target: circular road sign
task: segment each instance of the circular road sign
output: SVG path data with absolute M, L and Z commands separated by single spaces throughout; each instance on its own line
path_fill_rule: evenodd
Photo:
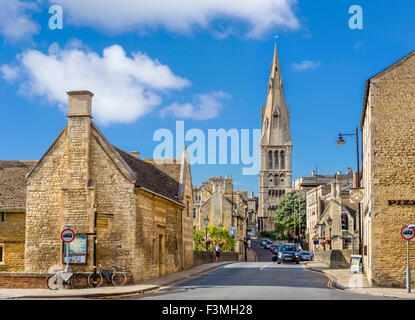
M 64 229 L 61 233 L 61 238 L 63 242 L 68 243 L 72 242 L 74 240 L 75 236 L 75 234 L 73 230 L 69 229 Z
M 401 234 L 402 238 L 409 241 L 415 237 L 415 233 L 414 229 L 407 226 L 406 226 L 401 229 Z

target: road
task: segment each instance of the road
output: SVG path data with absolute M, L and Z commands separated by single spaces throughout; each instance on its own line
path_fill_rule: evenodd
M 178 283 L 166 289 L 149 294 L 137 296 L 126 297 L 123 299 L 178 300 L 240 300 L 244 299 L 257 300 L 283 300 L 287 299 L 318 300 L 359 300 L 380 299 L 380 297 L 351 293 L 328 287 L 328 278 L 323 274 L 306 269 L 303 264 L 278 264 L 271 261 L 271 254 L 255 244 L 253 246 L 257 253 L 260 262 L 243 262 L 231 264 L 193 279 Z

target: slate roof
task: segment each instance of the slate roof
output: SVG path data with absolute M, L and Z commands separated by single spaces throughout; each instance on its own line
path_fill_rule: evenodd
M 26 174 L 33 168 L 37 161 L 23 160 L 0 160 L 0 210 L 13 209 L 20 209 L 25 210 L 26 206 L 26 197 L 25 188 L 26 190 L 25 182 Z
M 178 196 L 180 183 L 179 184 L 180 174 L 180 164 L 172 165 L 170 168 L 168 165 L 162 166 L 163 170 L 154 164 L 135 157 L 129 153 L 122 150 L 114 146 L 113 146 L 120 156 L 125 160 L 128 165 L 137 175 L 136 186 L 145 188 L 149 190 L 164 196 L 174 201 L 179 202 Z M 177 177 L 177 174 L 179 178 L 177 180 L 171 176 Z M 164 172 L 165 169 L 170 174 Z
M 143 159 L 144 162 L 150 163 L 155 166 L 160 170 L 162 171 L 180 183 L 181 163 L 181 159 L 168 159 L 164 160 L 161 164 L 158 160 L 157 164 L 153 159 Z M 173 163 L 169 163 L 170 160 Z

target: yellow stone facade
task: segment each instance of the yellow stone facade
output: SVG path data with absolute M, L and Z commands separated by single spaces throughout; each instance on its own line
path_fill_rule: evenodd
M 115 264 L 124 271 L 132 272 L 135 281 L 156 277 L 193 265 L 192 217 L 186 213 L 192 209 L 193 203 L 191 176 L 189 163 L 185 153 L 179 168 L 181 172 L 177 179 L 159 169 L 154 165 L 138 158 L 111 145 L 92 121 L 91 112 L 92 93 L 84 91 L 69 93 L 68 124 L 39 162 L 28 175 L 26 183 L 26 217 L 25 272 L 48 272 L 51 267 L 62 266 L 62 242 L 59 235 L 65 224 L 71 225 L 76 234 L 88 234 L 88 253 L 86 265 L 77 266 L 77 269 L 91 270 L 93 263 L 94 204 L 98 205 L 97 211 L 96 250 L 97 264 L 101 264 L 108 268 Z
M 0 212 L 0 246 L 1 248 L 0 271 L 8 271 L 10 272 L 23 271 L 24 267 L 24 250 L 25 228 L 25 212 L 4 212 Z
M 400 231 L 403 226 L 415 223 L 415 206 L 406 204 L 390 204 L 389 200 L 415 200 L 415 70 L 415 50 L 405 57 L 367 81 L 365 98 L 361 122 L 363 137 L 363 172 L 362 183 L 365 195 L 362 203 L 364 219 L 363 237 L 364 241 L 364 267 L 369 280 L 372 285 L 405 287 L 406 247 L 406 241 L 401 238 Z M 411 266 L 414 267 L 415 259 L 412 240 L 411 245 Z M 415 285 L 415 278 L 412 276 L 412 285 Z

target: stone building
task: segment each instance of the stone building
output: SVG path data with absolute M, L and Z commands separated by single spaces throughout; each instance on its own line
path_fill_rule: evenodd
M 278 55 L 277 45 L 275 45 L 273 61 L 271 65 L 271 74 L 269 79 L 266 106 L 261 108 L 262 118 L 262 127 L 260 145 L 260 159 L 259 192 L 259 206 L 258 213 L 259 231 L 274 231 L 274 216 L 278 201 L 285 193 L 291 191 L 292 183 L 292 146 L 290 130 L 290 108 L 286 106 L 284 91 L 284 87 L 281 72 L 281 67 Z
M 222 224 L 222 226 L 232 232 L 233 228 L 235 232 L 233 237 L 236 239 L 235 252 L 243 253 L 243 243 L 246 239 L 247 221 L 247 191 L 241 191 L 233 190 L 233 183 L 231 175 L 224 177 L 211 177 L 198 188 L 194 188 L 194 229 L 204 230 L 206 227 L 204 221 L 205 216 L 209 218 L 208 226 Z
M 400 235 L 401 228 L 408 224 L 415 223 L 415 116 L 415 50 L 386 69 L 367 80 L 366 84 L 361 121 L 363 153 L 363 166 L 362 185 L 364 189 L 364 197 L 362 201 L 364 252 L 363 260 L 366 273 L 369 281 L 372 285 L 405 287 L 406 247 L 406 241 Z M 414 265 L 414 254 L 411 258 L 412 268 Z M 415 285 L 415 278 L 412 276 L 412 285 Z
M 94 204 L 97 204 L 96 255 L 97 263 L 109 267 L 115 263 L 121 269 L 132 273 L 135 281 L 155 277 L 182 269 L 192 265 L 192 217 L 190 213 L 193 206 L 192 184 L 187 152 L 185 151 L 180 163 L 178 159 L 169 165 L 159 165 L 140 159 L 136 151 L 131 154 L 113 146 L 109 142 L 92 121 L 91 108 L 93 94 L 88 91 L 69 92 L 68 119 L 67 125 L 40 160 L 27 175 L 26 184 L 25 272 L 46 272 L 53 266 L 61 266 L 63 262 L 63 249 L 60 233 L 64 225 L 70 225 L 77 235 L 87 237 L 86 255 L 77 269 L 91 270 L 93 263 Z
M 26 201 L 25 188 L 25 176 L 33 167 L 37 161 L 0 161 L 0 271 L 8 271 L 12 272 L 23 271 L 24 267 L 25 222 Z
M 340 171 L 333 175 L 318 175 L 313 170 L 311 176 L 300 178 L 294 181 L 294 187 L 296 191 L 305 194 L 306 198 L 306 222 L 305 239 L 308 244 L 308 246 L 311 250 L 313 244 L 313 240 L 318 240 L 316 227 L 319 222 L 319 220 L 325 209 L 325 205 L 331 196 L 331 183 L 337 181 L 338 181 L 342 190 L 342 199 L 350 197 L 347 192 L 353 184 L 353 173 L 350 166 L 345 174 Z
M 321 198 L 321 204 L 319 208 L 323 211 L 317 217 L 313 229 L 309 229 L 310 235 L 309 243 L 313 244 L 312 240 L 324 241 L 325 245 L 318 245 L 318 250 L 350 250 L 356 254 L 358 253 L 359 243 L 359 218 L 357 214 L 358 205 L 350 201 L 349 191 L 353 184 L 342 187 L 342 181 L 338 178 L 327 185 L 330 189 L 330 193 L 324 194 Z M 342 227 L 342 217 L 344 217 L 345 224 Z M 317 246 L 311 245 L 314 251 L 317 249 Z M 321 186 L 319 188 L 325 191 L 328 189 Z M 310 191 L 312 195 L 313 190 Z

